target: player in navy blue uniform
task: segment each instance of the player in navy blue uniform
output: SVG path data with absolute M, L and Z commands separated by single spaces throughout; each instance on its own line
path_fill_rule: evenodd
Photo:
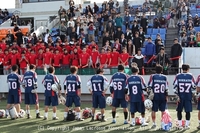
M 186 129 L 189 128 L 190 120 L 190 112 L 192 112 L 192 99 L 193 91 L 196 89 L 195 80 L 193 76 L 189 71 L 190 66 L 187 64 L 183 64 L 182 67 L 183 72 L 176 75 L 174 82 L 174 92 L 177 96 L 177 101 L 178 103 L 176 111 L 177 111 L 177 116 L 180 130 L 181 129 L 182 129 L 182 115 L 183 107 L 186 113 L 186 122 L 185 127 Z
M 20 90 L 21 80 L 22 80 L 20 76 L 17 72 L 18 72 L 18 67 L 17 65 L 13 65 L 12 68 L 12 73 L 7 76 L 7 82 L 9 87 L 8 96 L 7 103 L 6 112 L 6 116 L 10 115 L 9 114 L 8 109 L 14 104 L 16 108 L 17 114 L 18 112 L 18 117 L 21 117 L 20 112 L 21 95 L 21 88 Z
M 198 115 L 199 127 L 198 125 L 197 129 L 200 129 L 200 74 L 197 78 L 196 82 L 197 88 L 196 86 L 196 90 L 198 94 L 198 106 L 197 104 Z
M 99 108 L 101 109 L 101 113 L 102 117 L 101 121 L 103 122 L 105 121 L 104 117 L 105 118 L 104 114 L 106 105 L 105 94 L 109 85 L 108 80 L 103 75 L 103 71 L 104 73 L 103 69 L 98 69 L 95 75 L 91 77 L 91 78 L 87 83 L 88 88 L 89 86 L 89 90 L 92 95 L 93 108 L 92 111 L 92 117 L 91 122 L 94 121 L 94 116 L 96 108 L 100 107 Z
M 52 105 L 53 109 L 53 120 L 57 120 L 58 118 L 57 116 L 56 118 L 56 113 L 58 102 L 58 97 L 55 91 L 52 90 L 52 85 L 55 84 L 59 84 L 59 81 L 56 75 L 54 75 L 55 71 L 55 68 L 50 66 L 48 69 L 49 74 L 45 76 L 42 82 L 45 88 L 45 110 L 44 119 L 45 121 L 48 117 L 48 110 L 50 105 Z M 60 94 L 60 90 L 58 90 L 59 95 Z
M 156 74 L 152 74 L 150 77 L 150 79 L 148 85 L 151 91 L 153 92 L 154 96 L 152 102 L 153 102 L 152 113 L 152 118 L 153 124 L 152 129 L 155 129 L 156 127 L 155 118 L 156 120 L 156 112 L 158 112 L 158 108 L 161 112 L 161 119 L 166 108 L 166 105 L 168 97 L 168 84 L 167 77 L 165 75 L 161 74 L 163 69 L 162 66 L 158 65 L 157 67 L 156 65 L 155 71 L 156 69 Z
M 77 75 L 78 69 L 76 66 L 71 66 L 70 70 L 71 74 L 67 75 L 65 80 L 64 83 L 64 89 L 66 96 L 66 102 L 65 104 L 66 106 L 64 114 L 64 121 L 67 121 L 68 111 L 69 113 L 69 107 L 72 107 L 73 102 L 75 106 L 76 116 L 79 118 L 76 120 L 82 121 L 83 119 L 81 117 L 81 112 L 80 114 L 81 109 L 80 108 L 81 104 L 80 100 L 81 90 L 81 81 L 79 76 Z
M 39 109 L 38 94 L 36 93 L 37 85 L 37 73 L 35 72 L 36 66 L 31 64 L 30 66 L 30 70 L 26 72 L 25 73 L 23 77 L 22 84 L 23 88 L 24 86 L 25 91 L 24 96 L 25 96 L 26 112 L 28 120 L 30 117 L 31 119 L 30 112 L 30 105 L 35 105 L 36 113 L 36 118 L 41 118 L 39 111 Z
M 132 74 L 127 80 L 127 85 L 126 87 L 128 90 L 130 105 L 130 109 L 132 121 L 131 122 L 131 126 L 135 126 L 135 113 L 137 112 L 141 113 L 142 118 L 141 120 L 142 126 L 144 126 L 148 125 L 145 120 L 145 113 L 144 100 L 144 96 L 143 91 L 146 91 L 146 85 L 144 80 L 142 76 L 138 75 L 139 69 L 136 67 L 134 66 L 131 68 Z
M 128 77 L 124 72 L 124 67 L 123 65 L 119 65 L 118 68 L 118 72 L 113 75 L 111 79 L 110 88 L 111 96 L 113 97 L 112 106 L 112 115 L 113 119 L 112 123 L 116 123 L 115 114 L 116 116 L 116 108 L 120 106 L 120 104 L 123 109 L 124 115 L 125 120 L 124 123 L 124 124 L 128 124 L 127 118 L 128 116 L 128 108 L 127 110 L 128 101 L 127 103 L 128 97 L 128 90 L 126 88 L 126 81 Z

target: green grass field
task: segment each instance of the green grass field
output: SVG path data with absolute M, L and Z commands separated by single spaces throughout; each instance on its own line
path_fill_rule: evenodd
M 150 126 L 144 127 L 137 126 L 133 128 L 128 125 L 130 124 L 124 125 L 123 122 L 124 122 L 123 117 L 122 109 L 118 109 L 116 113 L 120 116 L 117 119 L 117 123 L 115 124 L 111 124 L 112 119 L 111 118 L 111 109 L 109 106 L 106 110 L 106 117 L 109 118 L 107 122 L 99 122 L 101 121 L 89 122 L 90 118 L 83 121 L 62 122 L 63 119 L 64 105 L 59 105 L 58 108 L 57 116 L 59 117 L 59 120 L 51 120 L 52 116 L 52 110 L 49 111 L 49 119 L 45 121 L 41 119 L 36 119 L 35 116 L 34 106 L 31 107 L 31 113 L 32 117 L 31 119 L 21 118 L 16 120 L 12 120 L 5 118 L 1 118 L 0 121 L 0 133 L 54 133 L 60 133 L 64 132 L 69 133 L 124 133 L 122 132 L 131 133 L 136 132 L 141 133 L 145 133 L 149 132 L 156 133 L 161 133 L 165 131 L 156 130 L 152 130 L 149 128 L 153 125 L 151 121 L 149 125 Z M 194 106 L 194 110 L 191 115 L 191 125 L 189 130 L 183 130 L 179 131 L 174 128 L 170 131 L 168 132 L 191 133 L 200 133 L 200 131 L 198 131 L 196 127 L 198 126 L 197 113 L 196 107 Z M 169 110 L 171 115 L 173 119 L 173 125 L 174 127 L 174 122 L 176 118 L 175 104 L 173 105 L 169 105 Z M 5 109 L 6 103 L 5 99 L 4 100 L 0 102 L 0 109 Z M 42 116 L 44 113 L 43 107 L 44 108 L 43 102 L 40 102 L 40 112 Z M 89 107 L 91 107 L 91 103 L 82 103 L 82 108 Z M 160 127 L 160 113 L 158 113 L 157 116 L 157 126 Z M 21 103 L 21 108 L 25 110 L 25 105 Z M 140 116 L 138 113 L 136 116 Z M 184 118 L 185 114 L 183 114 Z

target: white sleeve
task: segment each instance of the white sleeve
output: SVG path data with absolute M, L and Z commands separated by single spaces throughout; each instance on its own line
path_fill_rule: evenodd
M 92 85 L 91 78 L 89 81 L 88 79 L 87 86 L 88 87 L 90 88 Z
M 104 77 L 104 88 L 108 88 L 109 84 L 109 83 L 106 77 Z

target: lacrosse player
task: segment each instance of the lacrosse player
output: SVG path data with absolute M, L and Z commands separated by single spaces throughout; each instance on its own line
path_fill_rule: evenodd
M 81 89 L 81 81 L 79 76 L 77 75 L 78 69 L 76 66 L 71 66 L 70 70 L 71 74 L 67 75 L 65 80 L 64 83 L 64 89 L 66 96 L 66 102 L 65 104 L 66 106 L 64 114 L 64 121 L 67 121 L 68 111 L 69 113 L 69 107 L 72 107 L 73 102 L 74 103 L 76 108 L 75 109 L 77 118 L 79 118 L 76 120 L 82 121 L 83 119 L 81 118 L 81 114 L 80 110 L 81 111 L 80 107 L 81 105 L 80 101 Z
M 25 72 L 24 77 L 23 75 L 22 85 L 25 90 L 25 95 L 24 93 L 25 98 L 23 99 L 25 99 L 26 109 L 27 119 L 31 118 L 30 113 L 30 106 L 28 105 L 35 105 L 36 113 L 36 118 L 41 118 L 39 111 L 39 108 L 38 95 L 36 91 L 37 89 L 37 73 L 35 72 L 36 66 L 32 64 L 31 64 L 29 68 L 30 68 L 30 70 Z
M 196 85 L 198 86 L 196 87 L 198 95 L 197 94 L 198 102 L 197 108 L 198 110 L 198 115 L 199 127 L 198 125 L 197 129 L 200 129 L 200 74 L 197 78 Z
M 196 89 L 195 80 L 193 76 L 189 71 L 190 66 L 187 64 L 183 64 L 182 66 L 182 70 L 183 72 L 176 75 L 174 82 L 174 93 L 175 93 L 177 97 L 177 101 L 178 103 L 176 111 L 177 111 L 177 116 L 179 125 L 178 129 L 182 129 L 182 115 L 183 107 L 186 113 L 186 120 L 185 129 L 187 129 L 189 128 L 190 120 L 190 112 L 192 112 L 192 99 L 193 91 Z
M 150 77 L 148 84 L 149 87 L 151 92 L 152 92 L 154 96 L 153 95 L 153 99 L 151 99 L 153 103 L 152 112 L 152 116 L 153 126 L 150 128 L 155 129 L 156 127 L 156 122 L 155 124 L 156 116 L 156 112 L 158 112 L 158 108 L 161 112 L 161 119 L 166 108 L 166 104 L 168 99 L 168 84 L 167 77 L 165 75 L 161 74 L 163 69 L 162 66 L 158 65 L 157 65 L 155 69 L 156 70 L 156 74 L 152 74 Z
M 89 87 L 89 90 L 92 95 L 93 108 L 92 111 L 92 117 L 91 122 L 94 121 L 94 117 L 96 108 L 98 108 L 98 106 L 101 110 L 101 117 L 102 115 L 101 121 L 104 122 L 105 122 L 105 117 L 104 115 L 106 104 L 105 94 L 107 90 L 109 84 L 107 79 L 103 75 L 103 71 L 104 73 L 103 69 L 99 69 L 95 72 L 98 73 L 91 77 L 91 79 L 87 82 L 87 86 Z M 92 87 L 92 91 L 91 89 Z
M 120 106 L 120 104 L 123 109 L 124 113 L 124 120 L 125 118 L 124 124 L 128 124 L 128 119 L 127 121 L 128 114 L 128 110 L 127 108 L 128 104 L 127 100 L 128 102 L 128 90 L 126 88 L 126 82 L 128 77 L 124 72 L 124 67 L 123 65 L 119 65 L 118 68 L 118 72 L 113 75 L 111 79 L 110 88 L 111 96 L 113 97 L 112 108 L 112 115 L 113 119 L 112 123 L 116 123 L 116 118 L 115 120 L 116 112 L 116 108 Z
M 21 83 L 21 78 L 19 74 L 18 76 L 18 67 L 17 65 L 13 65 L 11 69 L 12 69 L 12 73 L 7 76 L 7 81 L 9 88 L 7 103 L 6 112 L 6 117 L 8 117 L 9 113 L 9 111 L 8 111 L 13 104 L 15 105 L 18 117 L 21 117 L 20 112 L 21 95 L 21 91 L 20 87 Z M 11 118 L 14 119 L 16 118 Z
M 49 106 L 52 105 L 53 107 L 53 118 L 51 119 L 56 120 L 59 118 L 57 116 L 56 118 L 56 113 L 58 102 L 58 97 L 56 92 L 52 90 L 52 85 L 55 84 L 59 84 L 59 81 L 56 75 L 54 75 L 55 71 L 55 68 L 51 66 L 48 69 L 49 74 L 45 76 L 42 82 L 45 88 L 45 109 L 44 120 L 47 120 L 48 116 L 48 114 Z M 58 90 L 59 96 L 60 94 L 60 87 Z
M 130 109 L 132 121 L 131 122 L 131 126 L 135 126 L 135 113 L 137 112 L 141 113 L 142 118 L 141 121 L 142 126 L 144 126 L 148 125 L 145 120 L 145 114 L 144 97 L 143 90 L 146 91 L 146 85 L 144 80 L 142 76 L 138 75 L 139 70 L 138 67 L 133 66 L 131 69 L 132 73 L 132 74 L 127 80 L 127 84 L 126 88 L 128 89 L 128 93 L 130 97 L 129 96 L 130 104 Z

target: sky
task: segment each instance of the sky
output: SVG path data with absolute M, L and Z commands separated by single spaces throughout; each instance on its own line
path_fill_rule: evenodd
M 0 0 L 0 8 L 3 9 L 8 8 L 6 9 L 15 8 L 15 0 Z

